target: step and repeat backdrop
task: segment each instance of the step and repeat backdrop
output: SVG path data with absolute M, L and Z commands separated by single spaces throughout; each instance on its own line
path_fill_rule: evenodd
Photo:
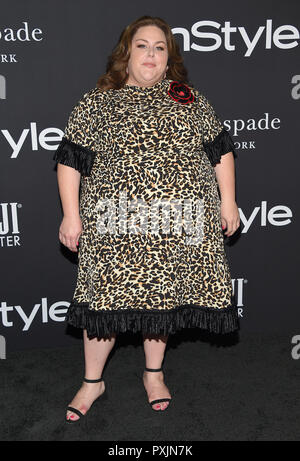
M 105 72 L 107 59 L 125 26 L 144 14 L 161 17 L 168 22 L 180 47 L 191 83 L 207 97 L 232 136 L 236 146 L 236 197 L 241 219 L 240 229 L 232 238 L 225 238 L 225 246 L 230 265 L 233 286 L 239 309 L 241 332 L 284 333 L 300 334 L 300 318 L 298 288 L 298 261 L 299 253 L 297 223 L 299 167 L 300 45 L 300 3 L 296 1 L 230 1 L 212 0 L 205 2 L 167 0 L 163 2 L 81 0 L 73 1 L 12 1 L 1 2 L 0 47 L 0 146 L 1 152 L 0 241 L 1 263 L 0 336 L 8 351 L 37 347 L 52 347 L 72 344 L 78 340 L 68 330 L 64 318 L 75 287 L 77 271 L 77 255 L 61 245 L 58 235 L 62 214 L 53 155 L 58 145 L 71 110 L 84 93 L 96 86 L 97 79 Z

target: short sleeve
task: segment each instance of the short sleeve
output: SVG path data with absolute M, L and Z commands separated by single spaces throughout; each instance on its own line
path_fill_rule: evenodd
M 82 97 L 73 108 L 70 114 L 64 131 L 64 135 L 53 157 L 56 162 L 72 167 L 80 172 L 83 176 L 89 176 L 96 156 L 95 146 L 95 114 L 93 114 L 93 89 L 82 96 Z
M 203 147 L 213 167 L 214 166 L 221 161 L 221 156 L 229 152 L 232 152 L 234 157 L 237 157 L 234 146 L 234 143 L 230 135 L 220 120 L 213 107 L 205 96 L 201 95 L 200 100 L 200 107 L 203 123 Z

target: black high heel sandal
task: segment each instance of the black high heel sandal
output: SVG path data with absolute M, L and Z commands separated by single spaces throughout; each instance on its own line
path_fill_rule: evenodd
M 150 404 L 152 409 L 157 412 L 159 410 L 155 410 L 152 405 L 156 404 L 157 403 L 168 401 L 170 401 L 173 399 L 169 398 L 160 398 L 162 399 L 157 399 L 150 402 L 148 403 Z M 162 371 L 162 367 L 158 369 L 153 369 L 145 367 L 145 370 L 148 371 L 153 372 L 157 372 Z M 167 410 L 170 405 L 171 404 L 167 405 L 165 409 L 159 409 L 161 410 L 159 411 L 163 411 Z
M 70 424 L 79 422 L 81 418 L 85 416 L 85 414 L 81 413 L 80 410 L 70 406 L 68 406 L 67 408 L 67 412 L 68 410 L 78 415 L 80 417 L 76 420 L 68 419 L 66 416 L 65 421 Z M 94 403 L 101 397 L 103 397 L 103 399 L 101 400 L 107 399 L 107 392 L 105 387 L 105 390 L 100 396 L 96 398 L 90 407 L 88 411 L 89 411 Z M 89 383 L 97 383 L 103 381 L 103 377 L 100 378 L 95 380 L 91 380 L 84 378 L 83 381 Z

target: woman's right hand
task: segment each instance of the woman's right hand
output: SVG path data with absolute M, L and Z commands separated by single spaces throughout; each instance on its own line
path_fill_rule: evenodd
M 77 252 L 77 245 L 80 235 L 82 231 L 82 225 L 81 220 L 79 215 L 72 217 L 68 217 L 64 216 L 59 229 L 59 238 L 60 242 L 72 251 Z

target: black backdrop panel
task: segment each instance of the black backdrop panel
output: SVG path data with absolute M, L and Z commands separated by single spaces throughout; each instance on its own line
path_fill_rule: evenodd
M 58 239 L 58 230 L 62 216 L 52 155 L 61 136 L 71 109 L 84 93 L 94 87 L 99 76 L 105 72 L 106 60 L 125 26 L 140 16 L 147 14 L 162 17 L 169 23 L 181 49 L 191 82 L 210 100 L 235 141 L 238 155 L 236 162 L 237 201 L 241 216 L 241 234 L 226 241 L 226 251 L 230 263 L 232 279 L 240 310 L 242 331 L 275 332 L 292 330 L 299 325 L 299 316 L 297 289 L 299 246 L 296 238 L 299 159 L 299 114 L 300 80 L 299 56 L 300 4 L 296 1 L 279 2 L 246 0 L 242 2 L 214 0 L 208 2 L 140 1 L 123 2 L 79 1 L 20 1 L 2 2 L 0 32 L 1 60 L 0 83 L 1 130 L 0 135 L 1 163 L 0 234 L 1 248 L 1 283 L 0 334 L 6 338 L 7 350 L 72 344 L 76 339 L 66 333 L 64 316 L 75 286 L 77 256 L 61 246 Z

